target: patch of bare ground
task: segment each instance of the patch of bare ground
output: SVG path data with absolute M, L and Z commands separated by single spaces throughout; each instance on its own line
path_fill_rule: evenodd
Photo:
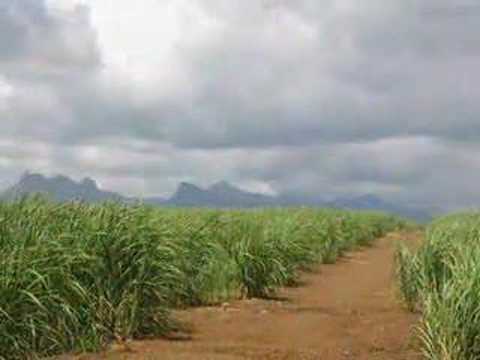
M 80 356 L 81 359 L 123 359 L 127 360 L 148 359 L 185 359 L 215 360 L 220 359 L 311 360 L 315 359 L 336 360 L 346 359 L 367 360 L 408 360 L 421 359 L 412 344 L 412 330 L 417 320 L 416 316 L 406 311 L 395 297 L 394 276 L 394 250 L 396 241 L 418 242 L 421 236 L 416 233 L 394 233 L 376 242 L 374 246 L 350 253 L 333 265 L 322 265 L 315 272 L 306 274 L 302 277 L 302 286 L 283 289 L 276 300 L 251 300 L 237 301 L 218 307 L 197 308 L 178 312 L 178 318 L 192 327 L 192 334 L 182 334 L 175 339 L 134 342 L 126 345 L 117 345 L 109 352 L 97 355 Z

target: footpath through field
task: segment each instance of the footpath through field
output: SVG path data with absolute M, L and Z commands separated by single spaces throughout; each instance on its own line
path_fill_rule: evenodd
M 394 245 L 396 240 L 415 241 L 419 234 L 392 234 L 376 242 L 373 247 L 349 254 L 334 265 L 322 265 L 317 272 L 304 275 L 302 286 L 281 291 L 281 299 L 265 301 L 261 300 L 238 301 L 215 308 L 198 308 L 180 312 L 177 316 L 192 325 L 191 339 L 174 341 L 160 340 L 137 342 L 129 345 L 130 350 L 119 349 L 100 357 L 111 359 L 213 359 L 264 359 L 269 360 L 312 359 L 338 360 L 345 359 L 368 360 L 404 360 L 419 359 L 410 345 L 412 328 L 415 324 L 416 317 L 404 310 L 395 298 L 393 272 Z

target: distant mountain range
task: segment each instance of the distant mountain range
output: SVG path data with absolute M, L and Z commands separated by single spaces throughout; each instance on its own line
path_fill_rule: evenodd
M 201 207 L 224 208 L 244 208 L 267 207 L 294 206 L 328 207 L 333 208 L 359 210 L 370 210 L 383 211 L 419 220 L 428 220 L 431 216 L 427 211 L 395 205 L 385 201 L 378 196 L 369 194 L 360 196 L 338 198 L 332 201 L 326 201 L 312 197 L 285 195 L 273 196 L 249 192 L 240 189 L 223 180 L 205 189 L 189 183 L 184 182 L 179 185 L 177 191 L 168 199 L 153 197 L 142 199 L 127 197 L 117 193 L 100 189 L 94 180 L 87 178 L 77 182 L 65 176 L 46 177 L 40 174 L 26 173 L 21 178 L 18 183 L 4 191 L 0 196 L 4 200 L 11 200 L 30 194 L 40 193 L 56 201 L 62 202 L 74 200 L 80 200 L 92 203 L 108 201 L 116 201 L 126 203 L 142 202 L 149 205 L 171 207 Z

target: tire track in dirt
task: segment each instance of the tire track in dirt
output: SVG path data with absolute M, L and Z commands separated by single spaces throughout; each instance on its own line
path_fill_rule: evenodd
M 391 234 L 375 243 L 373 247 L 350 253 L 333 265 L 322 265 L 315 273 L 305 274 L 302 278 L 302 287 L 283 289 L 280 293 L 281 300 L 249 300 L 232 302 L 221 307 L 199 308 L 178 312 L 179 319 L 192 325 L 193 330 L 191 339 L 177 340 L 156 340 L 136 342 L 101 355 L 84 357 L 84 359 L 123 359 L 127 360 L 148 359 L 198 359 L 203 360 L 264 359 L 268 360 L 315 359 L 336 360 L 347 359 L 370 360 L 407 360 L 420 359 L 411 346 L 411 334 L 417 318 L 402 308 L 395 296 L 393 274 L 394 245 L 397 240 L 408 241 L 418 241 L 420 234 Z

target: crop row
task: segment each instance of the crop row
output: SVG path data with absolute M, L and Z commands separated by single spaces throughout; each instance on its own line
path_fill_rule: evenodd
M 418 330 L 424 355 L 428 360 L 480 360 L 480 213 L 452 215 L 436 221 L 427 229 L 425 242 L 417 249 L 413 251 L 401 246 L 397 253 L 398 276 L 401 294 L 411 310 L 421 312 L 422 320 Z
M 170 314 L 172 308 L 219 303 L 228 299 L 244 297 L 266 297 L 272 295 L 278 287 L 294 284 L 300 270 L 308 270 L 314 263 L 333 262 L 345 251 L 355 246 L 367 244 L 400 224 L 395 218 L 379 214 L 307 209 L 288 209 L 237 211 L 162 209 L 144 206 L 124 206 L 116 204 L 90 205 L 78 203 L 56 204 L 40 199 L 26 199 L 14 203 L 0 204 L 0 359 L 21 359 L 47 356 L 73 351 L 96 351 L 117 338 L 139 338 L 166 334 L 177 326 Z

